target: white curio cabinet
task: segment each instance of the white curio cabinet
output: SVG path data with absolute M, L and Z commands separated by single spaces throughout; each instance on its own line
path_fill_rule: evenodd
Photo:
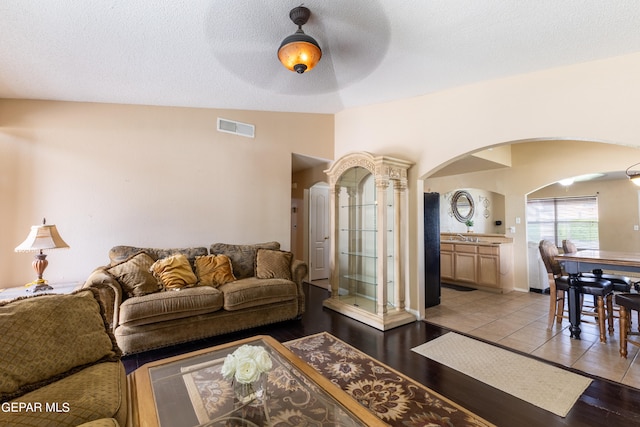
M 324 301 L 324 306 L 381 330 L 386 330 L 415 321 L 416 317 L 405 310 L 405 293 L 408 281 L 405 265 L 408 253 L 407 231 L 404 227 L 408 222 L 407 171 L 412 163 L 404 160 L 360 152 L 347 155 L 336 161 L 326 172 L 330 182 L 331 228 L 333 234 L 331 252 L 331 297 Z

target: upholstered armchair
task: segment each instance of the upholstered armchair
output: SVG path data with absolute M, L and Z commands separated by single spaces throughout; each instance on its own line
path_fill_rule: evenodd
M 0 402 L 7 405 L 29 405 L 32 410 L 0 411 L 0 425 L 15 426 L 76 426 L 87 423 L 97 426 L 123 426 L 127 424 L 128 408 L 128 396 L 125 370 L 120 358 L 121 352 L 106 324 L 103 309 L 95 293 L 90 288 L 70 294 L 45 294 L 17 299 L 0 303 L 0 398 Z

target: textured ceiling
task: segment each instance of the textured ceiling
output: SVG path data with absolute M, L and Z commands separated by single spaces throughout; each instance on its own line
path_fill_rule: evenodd
M 0 97 L 113 103 L 329 113 L 358 106 L 427 94 L 474 82 L 640 51 L 640 5 L 637 0 L 518 0 L 305 0 L 305 4 L 313 13 L 304 31 L 318 40 L 323 50 L 323 58 L 315 69 L 300 76 L 285 69 L 277 60 L 276 51 L 282 39 L 297 29 L 287 16 L 290 9 L 300 4 L 300 0 L 53 0 L 3 0 L 0 5 Z

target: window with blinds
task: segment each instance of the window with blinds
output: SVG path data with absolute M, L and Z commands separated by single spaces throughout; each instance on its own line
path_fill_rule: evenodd
M 527 203 L 527 224 L 528 240 L 538 242 L 544 239 L 553 241 L 561 249 L 563 239 L 569 239 L 576 245 L 579 250 L 586 249 L 599 249 L 598 218 L 597 196 L 539 199 L 530 199 Z

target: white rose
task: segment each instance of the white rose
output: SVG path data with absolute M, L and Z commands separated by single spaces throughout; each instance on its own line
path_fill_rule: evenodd
M 267 351 L 263 349 L 256 355 L 256 358 L 255 358 L 258 368 L 261 372 L 265 372 L 269 371 L 272 367 L 272 362 L 270 357 Z
M 233 354 L 236 358 L 241 359 L 249 358 L 253 358 L 255 351 L 255 346 L 247 345 L 243 345 L 234 351 Z
M 236 357 L 232 354 L 228 354 L 225 359 L 223 365 L 221 369 L 221 373 L 225 379 L 229 380 L 235 375 L 237 362 Z
M 238 360 L 236 368 L 235 377 L 238 382 L 246 384 L 255 382 L 259 379 L 261 372 L 258 368 L 256 361 L 250 358 L 243 358 Z

